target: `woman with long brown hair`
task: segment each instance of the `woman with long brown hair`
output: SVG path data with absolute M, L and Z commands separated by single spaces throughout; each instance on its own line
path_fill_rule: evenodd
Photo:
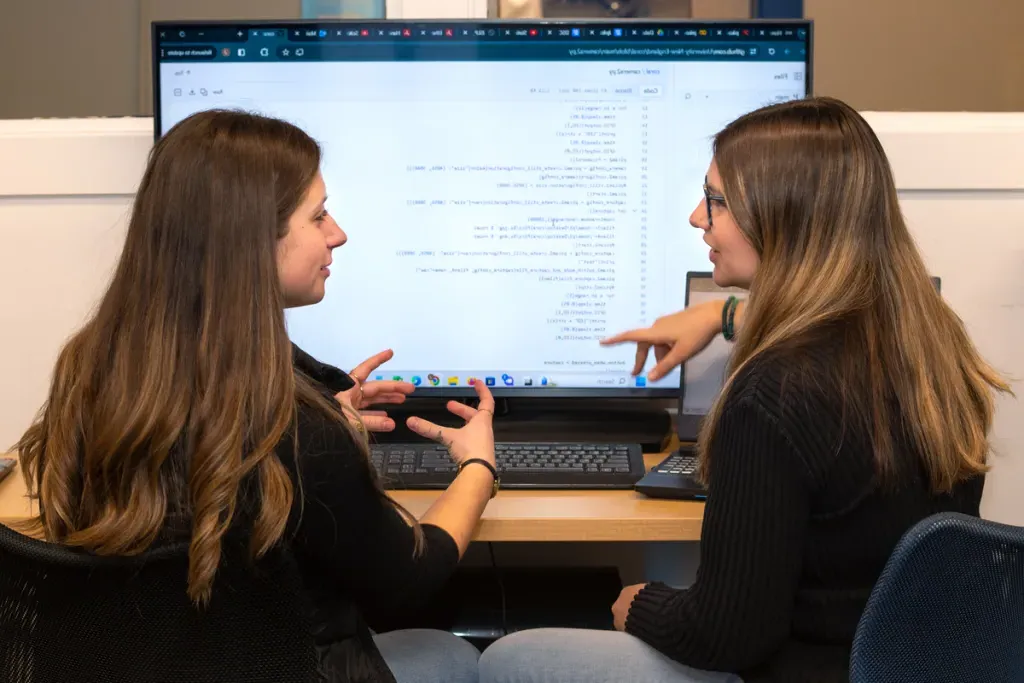
M 216 578 L 222 558 L 244 556 L 257 560 L 272 550 L 292 553 L 317 613 L 316 639 L 326 668 L 340 681 L 470 681 L 476 679 L 476 649 L 451 635 L 432 631 L 371 637 L 369 625 L 423 602 L 448 578 L 466 548 L 494 485 L 493 400 L 483 383 L 478 383 L 479 408 L 451 403 L 451 410 L 467 422 L 461 429 L 442 428 L 412 417 L 410 429 L 445 443 L 461 470 L 450 487 L 418 521 L 384 494 L 368 456 L 366 430 L 393 428 L 387 415 L 360 412 L 372 404 L 401 402 L 413 387 L 403 382 L 365 382 L 390 353 L 385 351 L 348 373 L 317 362 L 289 342 L 284 308 L 314 304 L 323 298 L 333 250 L 348 239 L 328 212 L 318 144 L 297 127 L 283 121 L 239 112 L 207 111 L 184 119 L 156 143 L 136 196 L 121 258 L 95 313 L 60 351 L 46 405 L 17 445 L 28 486 L 40 505 L 34 529 L 48 540 L 102 555 L 134 555 L 160 544 L 187 541 L 189 548 L 188 593 L 200 610 L 222 589 Z M 393 677 L 376 644 L 399 660 Z
M 980 357 L 960 321 L 935 290 L 901 213 L 890 167 L 876 134 L 856 111 L 835 99 L 815 98 L 766 107 L 738 118 L 717 135 L 702 197 L 689 222 L 704 233 L 717 284 L 750 290 L 742 314 L 714 303 L 671 316 L 649 328 L 620 334 L 605 343 L 638 343 L 638 372 L 652 345 L 656 350 L 658 376 L 703 349 L 722 328 L 735 342 L 725 385 L 704 425 L 698 446 L 702 475 L 708 488 L 696 582 L 684 591 L 657 582 L 625 587 L 612 609 L 616 631 L 522 632 L 492 645 L 481 658 L 481 681 L 588 681 L 642 680 L 651 683 L 746 681 L 837 683 L 846 681 L 853 635 L 869 594 L 897 541 L 915 523 L 940 510 L 978 515 L 987 462 L 995 393 L 1010 391 L 1004 380 Z

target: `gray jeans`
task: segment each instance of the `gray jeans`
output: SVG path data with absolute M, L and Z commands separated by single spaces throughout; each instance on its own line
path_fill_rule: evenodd
M 663 683 L 742 683 L 740 678 L 732 674 L 702 671 L 685 666 L 665 656 L 633 636 L 615 631 L 551 628 L 520 631 L 500 639 L 485 650 L 479 661 L 480 683 Z
M 478 660 L 481 653 L 471 643 L 448 632 L 425 629 L 406 629 L 374 635 L 376 645 L 398 683 L 476 683 L 478 679 Z

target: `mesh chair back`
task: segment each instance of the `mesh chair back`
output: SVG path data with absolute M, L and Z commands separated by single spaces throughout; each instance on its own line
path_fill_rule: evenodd
M 187 546 L 164 547 L 135 558 L 97 557 L 33 539 L 0 525 L 0 679 L 6 683 L 147 683 L 151 682 L 208 683 L 231 681 L 294 683 L 318 681 L 316 652 L 311 637 L 297 572 L 288 552 L 278 552 L 253 566 L 245 557 L 225 557 L 217 574 L 210 606 L 200 612 L 187 597 Z
M 916 524 L 898 543 L 871 595 L 858 626 L 851 655 L 851 683 L 963 683 L 971 680 L 986 683 L 1018 683 L 1024 680 L 1024 530 L 957 513 L 939 513 Z

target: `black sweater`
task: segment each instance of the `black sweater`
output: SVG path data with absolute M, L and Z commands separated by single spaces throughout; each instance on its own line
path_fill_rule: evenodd
M 315 610 L 316 638 L 337 680 L 393 681 L 365 628 L 396 617 L 429 599 L 451 575 L 459 561 L 457 544 L 445 530 L 431 525 L 422 525 L 426 543 L 422 554 L 414 555 L 414 536 L 411 528 L 373 483 L 371 465 L 359 452 L 348 431 L 329 418 L 301 407 L 298 416 L 299 459 L 296 464 L 291 436 L 283 439 L 276 452 L 300 485 L 289 524 L 290 546 Z M 321 363 L 294 347 L 295 368 L 315 381 L 327 396 L 352 387 L 352 380 L 341 370 Z
M 649 584 L 635 597 L 626 620 L 626 630 L 674 659 L 695 668 L 739 673 L 746 683 L 758 681 L 846 683 L 853 635 L 867 598 L 899 538 L 916 522 L 939 511 L 956 511 L 977 516 L 984 482 L 981 476 L 958 486 L 952 495 L 933 496 L 915 456 L 904 450 L 904 474 L 893 488 L 877 485 L 868 430 L 853 428 L 849 405 L 814 379 L 839 360 L 841 341 L 809 348 L 770 353 L 741 371 L 728 394 L 709 456 L 711 474 L 702 530 L 700 563 L 695 583 L 683 591 L 658 583 Z
M 449 578 L 459 561 L 458 548 L 453 538 L 445 530 L 428 524 L 422 525 L 426 543 L 424 553 L 415 556 L 413 530 L 374 484 L 370 462 L 357 449 L 346 429 L 324 416 L 300 408 L 298 425 L 299 449 L 297 476 L 301 478 L 303 508 L 292 513 L 295 531 L 290 545 L 304 573 L 353 598 L 361 612 L 371 624 L 406 611 L 427 600 Z M 339 369 L 318 363 L 295 346 L 295 366 L 332 393 L 352 387 L 352 380 Z M 292 439 L 286 438 L 277 449 L 278 457 L 295 472 Z

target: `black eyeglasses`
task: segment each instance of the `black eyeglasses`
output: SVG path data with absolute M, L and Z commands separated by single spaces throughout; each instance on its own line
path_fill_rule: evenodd
M 703 190 L 705 198 L 708 222 L 709 227 L 713 227 L 712 216 L 712 202 L 718 202 L 725 206 L 725 197 L 722 195 L 712 193 L 707 183 L 707 178 L 705 175 L 705 181 L 703 185 Z

